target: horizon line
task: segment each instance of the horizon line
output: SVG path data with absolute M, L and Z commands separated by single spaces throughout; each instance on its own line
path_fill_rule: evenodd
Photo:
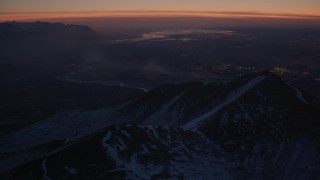
M 320 21 L 320 15 L 303 14 L 273 13 L 269 13 L 261 11 L 169 11 L 141 10 L 139 11 L 115 10 L 112 11 L 68 11 L 36 12 L 0 12 L 0 14 L 4 17 L 0 17 L 0 21 L 4 22 L 7 21 L 17 21 L 40 20 L 50 19 L 81 18 L 118 18 L 126 18 L 162 18 L 160 17 L 167 18 L 172 17 L 179 18 L 196 17 L 201 18 L 262 18 L 285 19 L 303 19 Z M 35 16 L 39 14 L 42 15 L 41 17 Z M 42 16 L 45 14 L 47 16 Z
M 90 10 L 86 11 L 46 11 L 48 12 L 42 11 L 33 11 L 27 12 L 29 11 L 21 12 L 0 12 L 0 14 L 6 15 L 19 14 L 59 14 L 63 13 L 68 14 L 72 14 L 83 13 L 87 14 L 102 13 L 118 13 L 116 14 L 123 13 L 145 13 L 149 14 L 150 13 L 177 13 L 181 14 L 186 13 L 199 14 L 203 13 L 216 14 L 224 14 L 245 15 L 272 15 L 283 16 L 304 17 L 309 17 L 320 18 L 320 14 L 312 14 L 292 13 L 278 13 L 274 12 L 270 13 L 262 11 L 218 11 L 198 10 L 176 10 L 178 11 L 170 10 L 109 10 L 97 10 L 99 11 L 93 10 Z

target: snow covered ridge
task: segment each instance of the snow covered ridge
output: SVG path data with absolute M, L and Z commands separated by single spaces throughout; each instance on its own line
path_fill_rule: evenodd
M 62 177 L 69 178 L 84 179 L 90 174 L 90 179 L 104 178 L 113 179 L 182 179 L 232 179 L 231 173 L 227 171 L 230 166 L 228 163 L 227 158 L 220 149 L 203 135 L 196 132 L 175 128 L 169 128 L 147 125 L 122 125 L 120 126 L 112 126 L 92 137 L 86 139 L 74 145 L 74 147 L 67 148 L 57 153 L 29 163 L 25 166 L 17 169 L 11 178 L 29 177 L 27 167 L 31 168 L 33 172 L 39 172 L 33 174 L 33 178 L 40 179 L 58 179 Z M 96 171 L 99 169 L 105 169 L 102 171 Z M 82 157 L 85 153 L 86 158 Z M 82 159 L 80 163 L 76 162 Z
M 26 127 L 0 137 L 0 172 L 2 172 L 39 157 L 40 156 L 44 156 L 48 154 L 77 140 L 96 132 L 105 127 L 118 123 L 116 118 L 113 122 L 112 112 L 117 110 L 117 107 L 113 108 L 100 109 L 81 112 L 81 110 L 76 110 L 58 113 L 54 116 L 48 118 Z M 56 147 L 39 152 L 35 149 L 38 149 L 42 146 L 52 142 L 56 142 L 58 141 L 62 142 Z
M 155 177 L 164 178 L 167 176 L 172 178 L 195 179 L 231 179 L 230 173 L 227 172 L 227 163 L 217 146 L 200 134 L 198 133 L 177 128 L 165 128 L 148 125 L 129 126 L 123 127 L 115 127 L 122 131 L 109 131 L 102 142 L 106 155 L 115 161 L 115 168 L 109 171 L 113 172 L 122 171 L 128 172 L 128 179 L 150 179 Z
M 308 105 L 311 104 L 305 100 L 303 96 L 303 95 L 300 90 L 299 90 L 295 87 L 292 85 L 288 83 L 287 84 L 287 85 L 294 89 L 296 92 L 298 98 L 303 102 Z
M 233 92 L 229 94 L 227 98 L 220 104 L 215 107 L 210 111 L 195 119 L 183 125 L 184 128 L 191 129 L 196 129 L 202 124 L 204 120 L 213 115 L 221 109 L 236 100 L 253 87 L 264 79 L 265 79 L 265 76 L 259 76 L 249 81 L 248 83 L 241 87 L 237 89 Z
M 298 97 L 296 91 L 277 76 L 272 74 L 265 73 L 256 75 L 244 76 L 233 82 L 222 84 L 211 83 L 207 85 L 197 82 L 167 85 L 148 92 L 143 96 L 121 105 L 107 108 L 86 110 L 86 109 L 61 112 L 56 114 L 30 126 L 0 137 L 0 170 L 3 172 L 38 158 L 44 158 L 53 153 L 59 153 L 67 147 L 79 147 L 75 144 L 81 143 L 96 136 L 101 129 L 117 124 L 138 124 L 138 126 L 114 126 L 93 141 L 97 146 L 86 146 L 82 148 L 89 149 L 94 155 L 100 148 L 104 158 L 106 154 L 107 162 L 114 162 L 108 169 L 113 169 L 110 173 L 131 174 L 130 177 L 143 178 L 136 174 L 142 169 L 151 169 L 156 168 L 155 164 L 143 166 L 141 162 L 137 165 L 137 160 L 145 158 L 149 161 L 160 161 L 158 155 L 149 156 L 152 149 L 179 154 L 202 154 L 190 145 L 206 141 L 217 149 L 221 149 L 224 154 L 229 154 L 238 168 L 245 168 L 244 172 L 254 171 L 253 176 L 258 176 L 283 164 L 289 167 L 290 159 L 302 160 L 304 156 L 315 161 L 304 161 L 287 171 L 298 171 L 303 170 L 303 166 L 310 166 L 301 177 L 312 177 L 313 169 L 320 170 L 316 165 L 320 157 L 314 141 L 310 140 L 295 140 L 300 138 L 313 139 L 320 138 L 319 127 L 320 109 L 312 108 Z M 282 153 L 278 153 L 282 142 L 289 147 L 290 157 Z M 67 164 L 64 169 L 72 174 L 79 172 L 79 168 Z M 46 168 L 46 177 L 50 177 L 50 159 L 47 159 L 44 164 Z M 184 172 L 184 170 L 174 168 L 168 165 L 166 172 Z M 181 161 L 175 162 L 184 169 L 188 169 Z M 295 144 L 304 144 L 304 148 L 294 148 Z M 200 138 L 196 141 L 191 140 L 194 135 Z M 200 168 L 192 167 L 198 171 L 203 172 Z M 284 170 L 279 173 L 284 178 Z M 181 147 L 179 153 L 175 146 Z M 188 165 L 196 162 L 186 161 Z M 215 166 L 210 161 L 208 166 Z M 281 159 L 288 160 L 285 164 Z M 296 159 L 295 154 L 300 154 Z M 200 149 L 206 149 L 199 145 Z M 148 175 L 153 174 L 151 170 Z M 201 164 L 206 164 L 201 160 Z

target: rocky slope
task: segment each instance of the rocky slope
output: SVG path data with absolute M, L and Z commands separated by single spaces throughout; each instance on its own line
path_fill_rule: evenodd
M 167 85 L 154 90 L 126 103 L 104 109 L 78 110 L 62 112 L 31 126 L 0 137 L 2 143 L 0 164 L 4 177 L 13 179 L 21 176 L 30 178 L 59 179 L 81 178 L 85 179 L 105 177 L 125 179 L 167 179 L 171 178 L 182 179 L 251 179 L 316 179 L 320 177 L 319 122 L 320 110 L 316 99 L 310 97 L 268 71 L 244 76 L 233 82 L 205 84 L 197 82 Z M 30 162 L 25 165 L 18 165 Z

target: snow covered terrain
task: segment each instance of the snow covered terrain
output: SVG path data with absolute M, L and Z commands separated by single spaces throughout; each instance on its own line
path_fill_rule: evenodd
M 215 107 L 210 111 L 195 119 L 191 121 L 184 125 L 182 126 L 185 128 L 190 129 L 194 129 L 198 128 L 203 121 L 207 118 L 213 115 L 222 108 L 239 98 L 242 95 L 250 89 L 255 85 L 263 80 L 265 77 L 261 76 L 263 77 L 257 77 L 248 82 L 247 84 L 228 95 L 228 96 L 222 103 Z
M 311 106 L 303 97 L 302 93 L 273 74 L 266 72 L 242 77 L 237 81 L 221 84 L 204 84 L 196 82 L 165 86 L 151 91 L 140 97 L 123 104 L 111 107 L 98 109 L 82 109 L 60 112 L 29 126 L 4 135 L 0 137 L 0 171 L 5 172 L 4 177 L 20 177 L 28 172 L 28 166 L 35 172 L 30 178 L 56 179 L 60 177 L 78 178 L 95 177 L 111 177 L 123 179 L 180 179 L 251 179 L 291 179 L 295 177 L 302 179 L 317 179 L 320 175 L 320 156 L 318 140 L 320 136 L 318 129 L 320 113 L 318 108 Z M 85 153 L 87 157 L 80 161 Z

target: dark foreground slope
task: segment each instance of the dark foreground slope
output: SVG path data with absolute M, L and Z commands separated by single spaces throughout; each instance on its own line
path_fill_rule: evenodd
M 221 150 L 204 136 L 196 132 L 174 128 L 167 128 L 143 125 L 123 125 L 121 126 L 113 126 L 102 131 L 93 136 L 86 138 L 66 149 L 47 157 L 40 159 L 17 168 L 10 177 L 12 179 L 23 179 L 27 177 L 31 179 L 61 179 L 160 179 L 183 179 L 187 178 L 204 179 L 230 179 L 231 177 L 227 170 L 227 162 Z
M 67 111 L 59 113 L 36 124 L 0 137 L 2 144 L 0 166 L 3 173 L 3 177 L 11 179 L 22 177 L 29 179 L 39 178 L 66 179 L 78 178 L 89 179 L 107 178 L 114 179 L 150 179 L 155 178 L 198 179 L 271 179 L 320 179 L 320 142 L 319 123 L 320 111 L 316 99 L 310 97 L 282 80 L 277 75 L 267 72 L 243 76 L 234 82 L 206 84 L 196 82 L 164 86 L 149 92 L 142 96 L 124 104 L 104 109 Z M 56 143 L 54 147 L 48 146 L 47 142 L 58 142 L 62 143 Z M 115 124 L 139 124 L 137 125 L 123 125 L 111 126 Z
M 313 100 L 307 99 L 305 95 L 273 74 L 269 74 L 265 79 L 250 90 L 250 92 L 245 94 L 204 121 L 204 123 L 197 128 L 215 142 L 219 144 L 222 149 L 241 161 L 248 172 L 254 177 L 284 179 L 315 179 L 320 177 L 319 169 L 320 161 L 319 151 L 320 133 L 318 129 L 320 126 L 320 110 L 318 105 L 309 103 Z

